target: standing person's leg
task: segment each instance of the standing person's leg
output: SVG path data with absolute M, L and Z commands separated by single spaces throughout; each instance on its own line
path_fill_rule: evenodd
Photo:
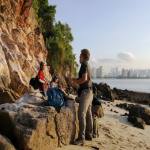
M 79 124 L 79 128 L 78 141 L 74 143 L 77 144 L 84 144 L 85 137 L 86 123 L 86 117 L 87 111 L 89 107 L 89 106 L 91 103 L 91 99 L 89 99 L 90 95 L 90 90 L 84 90 L 84 92 L 83 90 L 79 99 L 80 100 L 78 114 Z
M 92 110 L 92 106 L 93 94 L 91 90 L 88 98 L 88 102 L 89 100 L 90 104 L 87 111 L 86 118 L 86 139 L 88 140 L 92 140 L 93 126 L 93 121 Z

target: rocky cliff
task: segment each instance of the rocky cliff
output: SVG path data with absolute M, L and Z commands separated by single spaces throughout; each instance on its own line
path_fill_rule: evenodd
M 35 17 L 34 11 L 32 7 L 32 0 L 0 0 L 0 103 L 4 103 L 5 101 L 10 102 L 14 100 L 24 93 L 28 89 L 28 85 L 30 78 L 36 74 L 38 67 L 39 61 L 45 61 L 47 56 L 47 52 L 44 43 L 43 37 L 38 27 L 38 24 Z

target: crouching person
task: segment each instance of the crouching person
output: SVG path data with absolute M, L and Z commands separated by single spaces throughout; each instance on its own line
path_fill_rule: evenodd
M 36 77 L 35 78 L 31 78 L 30 82 L 29 83 L 30 87 L 32 87 L 32 89 L 37 90 L 39 90 L 42 95 L 43 95 L 44 99 L 46 98 L 46 94 L 48 87 L 48 83 L 46 79 L 44 73 L 44 71 L 46 64 L 43 62 L 40 63 L 40 68 Z

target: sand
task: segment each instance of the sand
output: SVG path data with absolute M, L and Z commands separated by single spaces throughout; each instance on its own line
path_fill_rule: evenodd
M 78 146 L 70 145 L 60 148 L 56 149 L 59 150 L 150 150 L 150 126 L 145 126 L 147 127 L 143 130 L 132 126 L 132 124 L 128 123 L 127 118 L 126 116 L 120 116 L 127 112 L 126 111 L 115 106 L 116 103 L 122 103 L 122 101 L 116 101 L 112 103 L 103 102 L 103 106 L 105 115 L 103 118 L 99 119 L 100 131 L 99 129 L 100 137 L 96 139 L 95 139 L 91 142 L 86 142 L 85 146 Z M 113 111 L 117 111 L 119 113 L 117 113 Z

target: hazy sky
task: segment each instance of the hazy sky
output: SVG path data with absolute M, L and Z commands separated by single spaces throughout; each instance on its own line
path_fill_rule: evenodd
M 94 65 L 103 65 L 107 67 L 113 67 L 118 66 L 132 68 L 150 68 L 150 14 L 150 0 L 49 0 L 50 4 L 54 4 L 57 5 L 57 12 L 56 19 L 69 24 L 72 30 L 74 37 L 74 42 L 72 43 L 74 50 L 78 57 L 81 48 L 90 48 L 92 56 L 92 61 Z

